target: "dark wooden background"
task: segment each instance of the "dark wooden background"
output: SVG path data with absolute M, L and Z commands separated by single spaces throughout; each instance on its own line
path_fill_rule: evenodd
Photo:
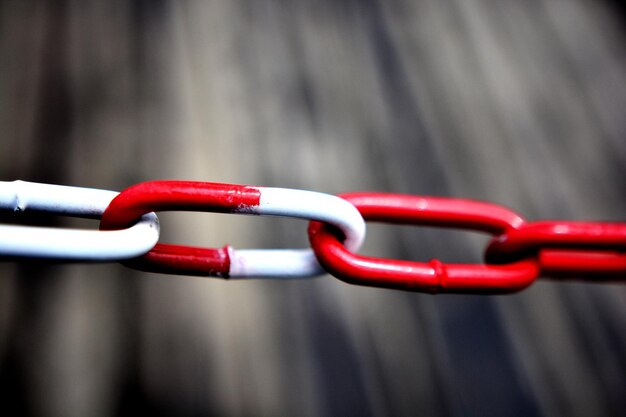
M 626 22 L 618 2 L 573 0 L 491 1 L 465 0 L 121 1 L 5 1 L 0 3 L 0 180 L 17 179 L 118 190 L 147 179 L 188 179 L 310 189 L 332 193 L 365 190 L 475 198 L 508 205 L 530 219 L 626 220 Z M 540 282 L 518 295 L 494 297 L 417 294 L 350 286 L 328 276 L 306 281 L 237 282 L 139 273 L 117 265 L 52 265 L 40 262 L 0 263 L 0 406 L 2 415 L 49 416 L 173 415 L 184 416 L 609 416 L 626 415 L 626 288 L 622 285 Z M 306 246 L 305 222 L 203 214 L 163 214 L 163 240 L 200 245 L 252 247 Z M 364 253 L 412 259 L 435 257 L 450 261 L 479 262 L 484 237 L 469 233 L 372 225 Z

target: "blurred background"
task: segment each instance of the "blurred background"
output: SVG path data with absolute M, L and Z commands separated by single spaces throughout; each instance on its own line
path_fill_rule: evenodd
M 421 0 L 95 1 L 17 1 L 0 2 L 0 180 L 15 179 L 118 190 L 148 179 L 182 179 L 310 189 L 330 193 L 365 190 L 472 198 L 507 205 L 531 220 L 552 218 L 626 221 L 626 14 L 619 2 L 574 0 Z M 351 286 L 329 276 L 303 281 L 228 281 L 141 273 L 116 264 L 55 264 L 28 262 L 0 262 L 0 414 L 7 416 L 310 416 L 626 416 L 626 286 L 540 281 L 522 293 L 506 296 L 427 295 Z M 210 214 L 161 214 L 162 241 L 220 247 L 307 247 L 306 222 Z M 363 253 L 404 259 L 479 262 L 485 237 L 473 233 L 371 224 Z M 29 222 L 62 222 L 36 217 Z

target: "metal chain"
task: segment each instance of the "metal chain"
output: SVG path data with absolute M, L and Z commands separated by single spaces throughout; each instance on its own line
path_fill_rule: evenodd
M 120 230 L 103 232 L 95 230 L 81 230 L 25 226 L 0 225 L 0 254 L 6 257 L 25 257 L 48 258 L 82 261 L 117 261 L 137 257 L 147 252 L 157 243 L 159 236 L 159 223 L 155 214 L 151 213 L 144 216 L 135 224 Z M 22 181 L 0 182 L 0 210 L 9 211 L 17 214 L 27 212 L 41 213 L 46 212 L 67 216 L 99 219 L 111 201 L 119 193 L 104 190 L 34 183 Z
M 355 205 L 366 220 L 383 222 L 459 228 L 486 232 L 495 235 L 486 250 L 486 265 L 445 264 L 438 260 L 422 263 L 373 258 L 356 255 L 347 250 L 325 224 L 313 222 L 309 228 L 311 245 L 323 266 L 331 274 L 349 283 L 364 285 L 435 293 L 439 292 L 466 293 L 505 293 L 518 291 L 533 283 L 537 276 L 559 278 L 622 281 L 626 280 L 626 224 L 616 223 L 564 222 L 560 221 L 527 223 L 521 216 L 506 208 L 493 204 L 469 200 L 379 193 L 352 193 L 339 196 Z
M 202 182 L 176 181 L 153 181 L 139 184 L 128 188 L 112 201 L 102 217 L 101 230 L 108 230 L 126 227 L 132 224 L 143 214 L 153 211 L 185 210 L 239 214 L 280 216 L 322 221 L 339 228 L 345 237 L 345 246 L 357 251 L 365 238 L 365 222 L 354 206 L 339 197 L 315 192 L 280 188 L 258 187 Z M 132 267 L 146 271 L 205 276 L 236 277 L 254 277 L 293 278 L 320 275 L 324 272 L 311 249 L 299 250 L 236 250 L 230 246 L 220 249 L 206 249 L 172 245 L 157 244 L 155 248 L 142 257 L 126 264 Z
M 557 221 L 527 222 L 518 214 L 502 206 L 470 200 L 381 193 L 353 193 L 337 196 L 302 190 L 187 181 L 153 181 L 135 185 L 119 193 L 110 191 L 15 181 L 0 183 L 0 210 L 17 212 L 30 211 L 100 219 L 100 231 L 59 229 L 8 225 L 0 225 L 0 256 L 7 258 L 53 258 L 69 260 L 120 261 L 130 267 L 150 272 L 235 278 L 295 278 L 319 275 L 325 272 L 352 284 L 434 293 L 441 292 L 490 294 L 516 292 L 532 284 L 539 276 L 558 279 L 582 279 L 592 281 L 626 282 L 626 223 L 613 223 Z M 310 220 L 309 237 L 311 249 L 235 249 L 229 246 L 220 249 L 198 248 L 158 243 L 159 225 L 154 211 L 173 210 L 293 217 Z M 365 238 L 365 221 L 459 228 L 489 233 L 494 236 L 486 249 L 484 264 L 446 264 L 436 259 L 425 263 L 366 257 L 355 254 Z

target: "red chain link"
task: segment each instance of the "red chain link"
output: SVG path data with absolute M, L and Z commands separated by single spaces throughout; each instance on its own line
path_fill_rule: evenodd
M 240 185 L 184 181 L 153 181 L 138 184 L 128 188 L 114 198 L 103 214 L 100 225 L 100 230 L 113 230 L 128 227 L 144 214 L 153 211 L 207 211 L 229 213 L 259 204 L 260 194 L 259 189 Z M 129 267 L 150 272 L 170 273 L 195 275 L 228 276 L 230 268 L 230 258 L 227 247 L 217 249 L 192 247 L 158 243 L 151 251 L 141 257 L 125 262 Z
M 548 249 L 539 251 L 539 261 L 543 272 L 550 276 L 558 277 L 561 276 L 568 278 L 591 280 L 607 280 L 624 281 L 626 273 L 626 253 L 622 252 L 606 252 L 587 250 L 559 250 Z
M 521 290 L 531 284 L 537 276 L 539 268 L 535 259 L 528 259 L 505 265 L 483 265 L 445 264 L 438 260 L 425 263 L 383 259 L 356 255 L 346 250 L 340 242 L 339 238 L 329 226 L 312 221 L 309 228 L 310 242 L 320 262 L 329 273 L 349 283 L 424 292 L 505 293 Z M 491 204 L 467 200 L 378 193 L 349 193 L 340 196 L 354 204 L 366 220 L 395 223 L 449 227 L 457 227 L 499 235 L 524 223 L 523 219 L 515 213 L 503 207 Z
M 517 291 L 531 284 L 540 275 L 563 276 L 580 278 L 582 274 L 602 273 L 602 279 L 623 279 L 626 272 L 626 224 L 569 222 L 546 222 L 526 223 L 519 215 L 501 206 L 468 200 L 375 193 L 350 193 L 341 196 L 356 206 L 366 220 L 394 223 L 455 227 L 488 232 L 496 235 L 488 247 L 486 257 L 488 263 L 506 263 L 502 265 L 477 265 L 445 264 L 437 260 L 424 263 L 381 259 L 356 255 L 347 251 L 340 242 L 340 238 L 328 225 L 312 222 L 309 229 L 311 244 L 319 260 L 328 272 L 349 283 L 426 292 L 501 293 Z
M 493 239 L 487 248 L 485 255 L 487 262 L 494 263 L 504 263 L 523 257 L 538 255 L 543 274 L 558 275 L 582 273 L 588 274 L 593 273 L 602 274 L 604 278 L 609 279 L 615 278 L 614 274 L 618 272 L 625 272 L 626 256 L 626 224 L 608 223 L 574 222 L 555 221 L 551 222 L 543 221 L 524 224 Z

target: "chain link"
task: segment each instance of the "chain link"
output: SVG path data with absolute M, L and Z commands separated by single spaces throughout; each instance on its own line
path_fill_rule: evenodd
M 606 223 L 551 221 L 527 222 L 515 212 L 498 205 L 470 200 L 380 193 L 351 193 L 337 196 L 302 190 L 187 181 L 151 181 L 132 186 L 118 194 L 111 191 L 13 181 L 0 183 L 0 210 L 16 212 L 29 211 L 100 219 L 100 231 L 58 229 L 8 225 L 0 225 L 0 253 L 3 257 L 42 258 L 59 258 L 68 260 L 121 261 L 128 266 L 150 272 L 235 278 L 259 277 L 292 278 L 315 276 L 326 272 L 352 284 L 434 293 L 441 292 L 494 294 L 516 292 L 532 284 L 539 276 L 561 279 L 626 282 L 626 223 Z M 172 210 L 295 217 L 310 220 L 309 231 L 310 249 L 235 249 L 229 246 L 217 249 L 158 244 L 159 224 L 154 212 Z M 355 254 L 365 238 L 365 220 L 380 222 L 467 229 L 494 235 L 486 249 L 484 264 L 447 264 L 435 259 L 427 262 L 415 262 L 366 257 Z
M 486 260 L 491 263 L 506 263 L 512 260 L 532 256 L 538 256 L 543 272 L 555 275 L 581 272 L 581 267 L 577 259 L 584 259 L 584 272 L 614 275 L 616 262 L 624 264 L 625 254 L 618 251 L 626 249 L 626 224 L 610 223 L 597 223 L 585 222 L 543 221 L 523 224 L 493 239 L 488 246 L 485 253 Z M 549 267 L 543 263 L 549 263 Z
M 365 223 L 355 207 L 339 197 L 310 191 L 201 182 L 177 181 L 153 181 L 136 185 L 125 190 L 112 201 L 102 217 L 101 229 L 106 230 L 127 227 L 141 215 L 149 211 L 186 210 L 240 214 L 280 216 L 323 221 L 340 229 L 345 237 L 345 245 L 356 251 L 362 244 L 365 234 Z M 252 277 L 293 278 L 320 275 L 324 272 L 311 249 L 299 250 L 237 250 L 229 246 L 219 249 L 207 249 L 161 244 L 157 244 L 155 248 L 140 258 L 126 264 L 131 267 L 151 272 L 172 273 L 192 275 L 247 278 Z
M 0 254 L 6 257 L 26 257 L 49 258 L 82 261 L 117 261 L 139 256 L 150 250 L 157 243 L 159 236 L 159 222 L 154 212 L 144 216 L 135 224 L 121 230 L 104 232 L 96 230 L 81 230 L 43 227 L 0 225 Z M 21 181 L 0 182 L 0 210 L 9 211 L 18 215 L 25 212 L 51 213 L 66 216 L 99 219 L 111 201 L 119 193 L 104 190 L 34 183 Z
M 537 276 L 539 268 L 536 261 L 529 259 L 505 265 L 480 265 L 446 264 L 438 260 L 432 260 L 427 263 L 383 259 L 356 255 L 347 250 L 327 224 L 313 222 L 309 229 L 310 242 L 321 263 L 329 273 L 347 282 L 355 284 L 433 293 L 446 292 L 481 293 L 506 293 L 520 290 L 531 284 Z M 461 199 L 452 199 L 380 193 L 353 193 L 340 195 L 356 207 L 366 220 L 390 223 L 452 227 L 485 232 L 499 235 L 524 223 L 521 217 L 508 209 L 491 204 Z

